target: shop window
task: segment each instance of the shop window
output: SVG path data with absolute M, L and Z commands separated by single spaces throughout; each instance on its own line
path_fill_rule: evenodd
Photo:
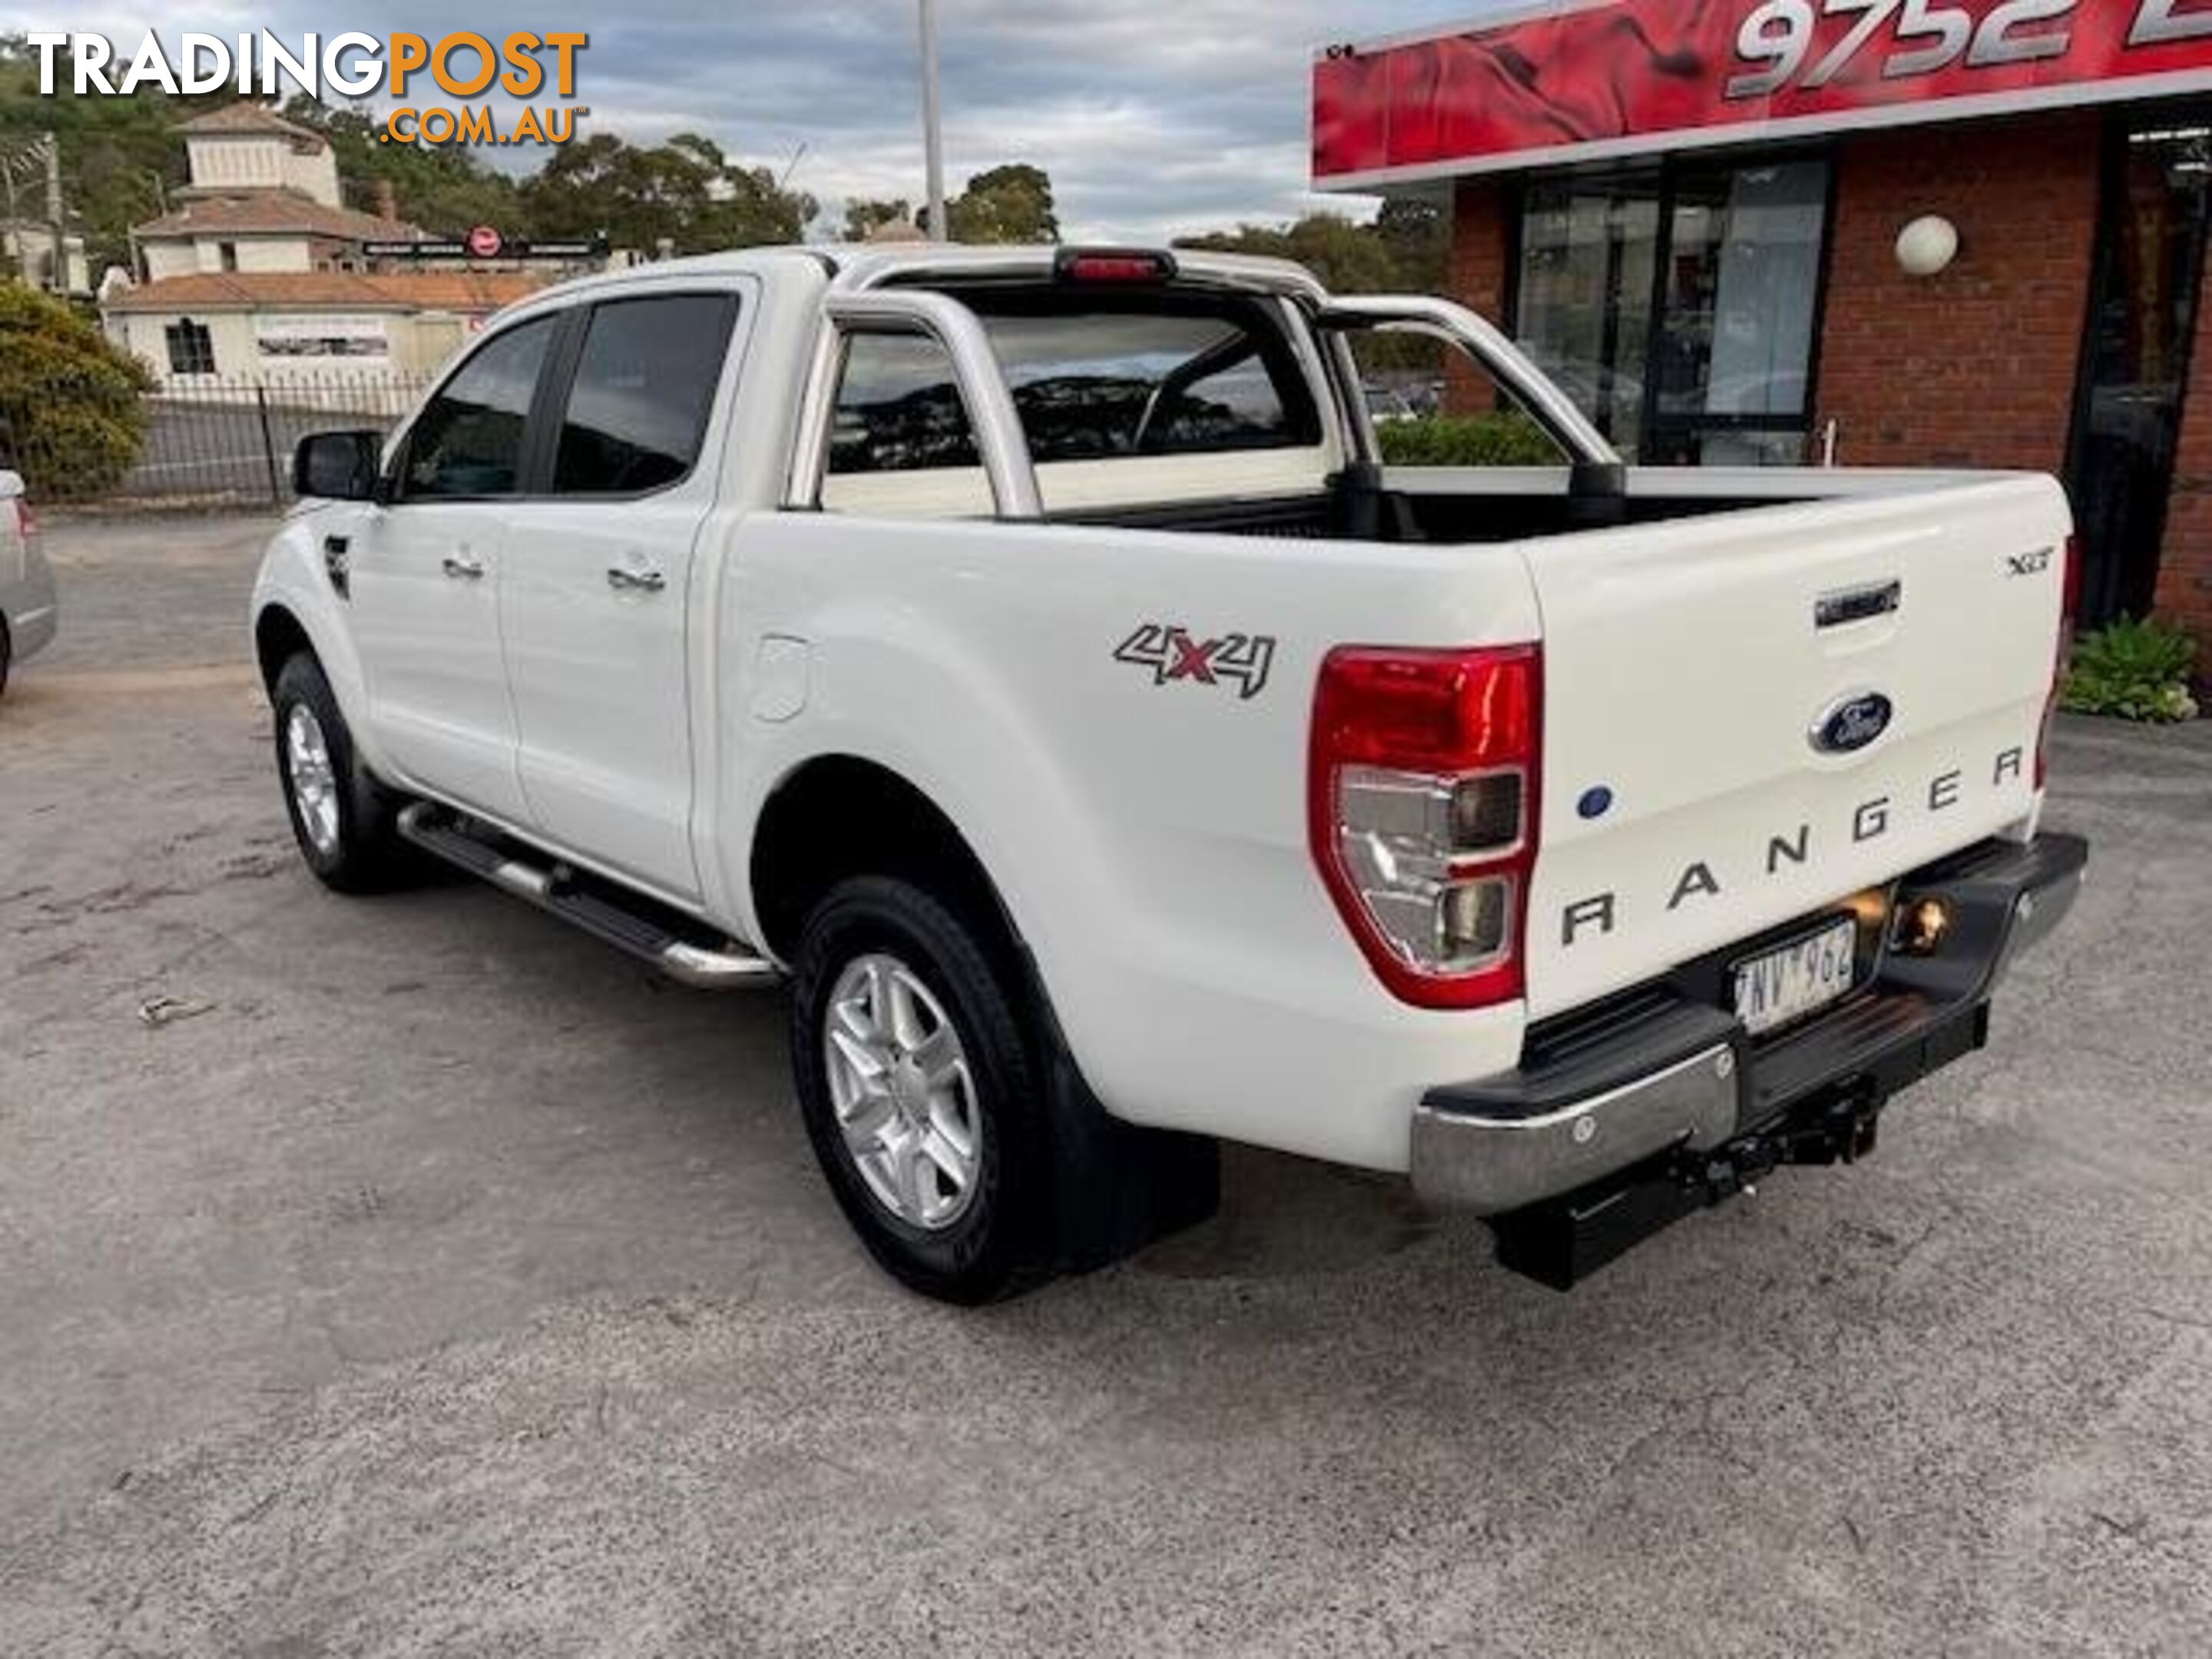
M 1645 463 L 1735 465 L 1795 464 L 1805 457 L 1829 190 L 1826 162 L 1807 159 L 1739 167 L 1682 165 L 1540 182 L 1528 190 L 1524 207 L 1518 317 L 1522 342 L 1620 448 Z
M 2202 363 L 2191 364 L 2212 219 L 2212 125 L 2196 111 L 2191 120 L 2170 114 L 2153 124 L 2115 127 L 2108 142 L 2088 327 L 2068 469 L 2084 556 L 2081 617 L 2086 625 L 2148 612 L 2155 601 L 2160 552 L 2175 477 L 2185 398 L 2203 398 Z
M 1615 446 L 1629 455 L 1638 452 L 1643 434 L 1655 276 L 1660 266 L 1660 180 L 1656 171 L 1606 178 L 1577 178 L 1537 185 L 1528 191 L 1523 216 L 1518 319 L 1522 343 Z
M 1408 332 L 1371 331 L 1347 334 L 1365 403 L 1387 465 L 1462 467 L 1557 466 L 1568 459 L 1540 422 L 1474 359 L 1431 337 Z
M 210 331 L 206 326 L 186 318 L 165 326 L 165 341 L 170 371 L 178 375 L 205 375 L 216 372 Z

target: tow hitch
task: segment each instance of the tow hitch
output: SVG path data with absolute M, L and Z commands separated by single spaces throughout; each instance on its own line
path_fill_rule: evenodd
M 1565 1291 L 1644 1239 L 1692 1213 L 1717 1206 L 1740 1194 L 1755 1195 L 1759 1181 L 1782 1165 L 1851 1165 L 1875 1151 L 1887 1095 L 1871 1083 L 1856 1080 L 1802 1103 L 1774 1125 L 1706 1152 L 1678 1149 L 1575 1192 L 1494 1220 L 1500 1264 L 1554 1289 Z
M 1671 1167 L 1675 1179 L 1703 1197 L 1702 1207 L 1710 1207 L 1741 1193 L 1755 1196 L 1755 1182 L 1778 1167 L 1790 1164 L 1826 1166 L 1855 1164 L 1875 1150 L 1883 1099 L 1871 1091 L 1846 1091 L 1771 1132 L 1750 1134 L 1707 1153 L 1676 1153 Z

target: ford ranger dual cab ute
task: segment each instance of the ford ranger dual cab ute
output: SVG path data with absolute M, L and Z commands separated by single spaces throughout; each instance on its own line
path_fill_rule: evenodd
M 1563 1289 L 1656 1231 L 1784 1165 L 1859 1158 L 1898 1091 L 1984 1045 L 2004 969 L 2060 922 L 2083 877 L 2084 843 L 2038 829 L 2075 565 L 2065 497 L 2043 476 L 1632 467 L 1498 330 L 1439 299 L 1334 296 L 1291 264 L 1153 250 L 921 247 L 762 251 L 672 263 L 556 287 L 498 316 L 396 432 L 318 434 L 295 458 L 300 505 L 270 546 L 252 601 L 286 804 L 307 864 L 340 892 L 380 889 L 434 854 L 702 990 L 786 985 L 796 1097 L 830 1190 L 878 1262 L 922 1293 L 971 1303 L 1111 1261 L 1212 1209 L 1221 1138 L 1409 1177 L 1424 1200 L 1489 1218 L 1507 1265 Z M 1551 441 L 1556 465 L 1467 470 L 1387 465 L 1364 397 L 1359 343 L 1395 331 L 1439 337 Z

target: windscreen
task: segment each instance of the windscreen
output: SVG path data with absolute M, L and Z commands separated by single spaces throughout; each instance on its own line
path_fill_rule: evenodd
M 1047 294 L 980 289 L 954 293 L 981 316 L 1018 409 L 1036 463 L 1301 447 L 1320 443 L 1322 423 L 1296 359 L 1262 302 L 1152 295 L 1121 301 L 1055 289 Z M 912 336 L 873 336 L 854 340 L 838 399 L 830 471 L 848 473 L 975 466 L 978 461 L 950 362 L 935 343 Z

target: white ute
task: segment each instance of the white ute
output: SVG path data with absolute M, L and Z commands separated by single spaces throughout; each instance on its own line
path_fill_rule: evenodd
M 290 817 L 309 866 L 343 892 L 386 885 L 427 849 L 699 987 L 787 985 L 796 1093 L 830 1187 L 875 1257 L 922 1292 L 969 1302 L 1112 1260 L 1212 1208 L 1220 1137 L 1409 1176 L 1427 1200 L 1491 1218 L 1507 1264 L 1560 1286 L 1777 1164 L 1856 1159 L 1894 1091 L 1987 1041 L 1990 994 L 2009 957 L 2055 927 L 2081 882 L 2084 844 L 2037 830 L 2072 556 L 2067 502 L 2046 477 L 1626 468 L 1572 404 L 1489 325 L 1440 300 L 1334 297 L 1291 265 L 1143 250 L 775 250 L 673 263 L 558 287 L 500 316 L 397 432 L 320 434 L 301 445 L 297 510 L 270 549 L 252 606 Z M 1557 466 L 1457 471 L 1382 464 L 1352 343 L 1370 331 L 1421 331 L 1466 352 L 1559 450 Z

